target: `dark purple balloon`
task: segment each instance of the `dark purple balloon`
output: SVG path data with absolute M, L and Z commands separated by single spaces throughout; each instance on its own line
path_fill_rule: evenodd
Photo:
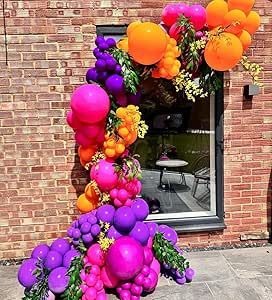
M 121 65 L 117 64 L 119 65 L 116 65 L 115 69 L 115 73 L 119 74 L 120 73 L 122 72 L 122 68 Z
M 91 230 L 91 234 L 94 236 L 98 236 L 100 234 L 101 230 L 100 226 L 98 224 L 94 224 L 93 226 L 92 224 Z
M 52 251 L 56 251 L 60 253 L 62 255 L 63 255 L 70 250 L 70 244 L 67 240 L 62 238 L 60 238 L 56 239 L 52 244 L 51 247 L 50 247 Z
M 93 51 L 94 56 L 97 58 L 101 58 L 102 53 L 100 52 L 99 48 L 95 48 Z
M 145 223 L 138 221 L 137 221 L 133 229 L 130 231 L 129 236 L 133 237 L 133 238 L 139 242 L 144 246 L 147 245 L 148 240 L 150 236 L 148 227 L 147 226 Z
M 35 275 L 33 275 L 33 274 L 37 268 L 36 265 L 38 262 L 38 260 L 33 258 L 29 259 L 28 259 L 23 262 L 18 272 L 18 280 L 22 286 L 23 286 L 26 288 L 31 288 L 37 281 L 37 279 Z
M 101 58 L 106 61 L 106 60 L 111 59 L 115 59 L 108 53 L 102 53 Z
M 115 59 L 111 58 L 106 60 L 107 68 L 109 70 L 115 70 L 115 69 L 117 63 Z
M 34 259 L 41 258 L 39 259 L 43 260 L 45 259 L 47 255 L 50 250 L 49 246 L 46 244 L 41 244 L 37 246 L 33 249 L 31 256 L 31 258 L 36 258 Z
M 128 95 L 128 100 L 129 104 L 136 105 L 137 107 L 140 103 L 141 96 L 141 92 L 139 90 L 135 95 L 131 94 Z
M 163 236 L 173 245 L 177 244 L 178 236 L 175 230 L 169 227 L 167 227 L 167 228 L 163 230 Z
M 122 76 L 115 74 L 113 75 L 111 75 L 106 81 L 105 85 L 109 92 L 116 95 L 122 92 L 124 88 L 124 80 Z
M 98 78 L 98 74 L 95 68 L 91 68 L 87 71 L 86 76 L 86 81 L 89 83 L 93 82 L 97 82 Z
M 116 42 L 113 38 L 110 38 L 106 39 L 106 42 L 110 48 L 115 47 L 116 46 Z
M 44 262 L 44 265 L 47 269 L 52 270 L 62 265 L 62 256 L 59 252 L 52 250 L 50 251 L 49 251 L 46 258 Z
M 103 36 L 97 36 L 96 40 L 95 38 L 95 43 L 97 46 L 101 43 L 105 42 L 105 40 Z
M 114 226 L 118 231 L 122 233 L 131 231 L 133 227 L 134 227 L 136 222 L 136 218 L 131 208 L 126 206 L 124 206 L 117 209 L 114 216 L 114 222 L 113 220 Z
M 153 222 L 148 222 L 146 223 L 149 229 L 150 236 L 153 237 L 154 237 L 156 233 L 158 230 L 158 224 Z
M 84 243 L 84 244 L 88 245 L 92 243 L 93 239 L 93 237 L 91 233 L 87 233 L 87 234 L 82 235 L 82 239 Z
M 111 205 L 108 204 L 101 206 L 97 209 L 97 217 L 99 221 L 105 222 L 111 224 L 113 223 L 114 216 L 115 212 L 115 208 Z
M 108 72 L 106 71 L 102 71 L 104 72 L 99 72 L 98 75 L 98 81 L 103 82 L 105 82 L 109 76 Z
M 106 68 L 106 64 L 105 60 L 101 59 L 98 59 L 95 64 L 96 69 L 99 71 L 104 71 Z
M 135 200 L 132 205 L 131 208 L 135 216 L 138 221 L 142 221 L 145 220 L 149 213 L 149 207 L 145 200 L 141 198 L 139 198 Z
M 63 260 L 63 265 L 65 268 L 69 268 L 72 261 L 75 257 L 80 256 L 80 253 L 75 249 L 73 249 L 69 251 L 64 255 Z
M 99 43 L 98 47 L 103 51 L 108 50 L 109 49 L 109 45 L 105 42 L 100 42 L 102 43 Z
M 115 227 L 112 225 L 109 229 L 107 233 L 107 237 L 111 239 L 112 238 L 116 239 L 115 240 L 121 237 L 122 235 L 121 233 L 117 231 Z
M 51 292 L 52 292 L 55 294 L 60 294 L 64 292 L 68 285 L 70 278 L 67 274 L 67 269 L 63 267 L 58 267 L 49 274 L 48 279 L 48 286 Z

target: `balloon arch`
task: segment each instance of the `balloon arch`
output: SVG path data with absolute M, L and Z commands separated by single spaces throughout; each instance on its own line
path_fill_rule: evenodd
M 82 195 L 77 200 L 77 208 L 82 213 L 78 219 L 73 222 L 67 232 L 69 239 L 58 238 L 49 246 L 45 244 L 38 245 L 33 251 L 30 258 L 24 261 L 18 272 L 18 279 L 21 285 L 25 287 L 25 300 L 52 299 L 84 300 L 107 299 L 107 291 L 115 291 L 122 300 L 138 300 L 140 296 L 154 291 L 158 282 L 160 272 L 173 278 L 180 285 L 193 281 L 194 273 L 177 244 L 178 238 L 176 231 L 167 226 L 145 221 L 149 213 L 149 208 L 145 200 L 139 197 L 141 193 L 141 168 L 136 156 L 132 154 L 129 148 L 138 138 L 143 138 L 148 128 L 144 121 L 138 107 L 141 97 L 141 85 L 147 78 L 152 78 L 161 85 L 172 85 L 177 93 L 183 92 L 188 100 L 194 101 L 198 97 L 205 97 L 217 89 L 216 79 L 217 71 L 225 71 L 234 67 L 240 62 L 251 75 L 256 84 L 261 69 L 258 65 L 250 63 L 243 53 L 251 45 L 251 35 L 255 33 L 260 24 L 260 16 L 251 10 L 255 0 L 214 0 L 205 8 L 200 5 L 189 6 L 183 3 L 169 4 L 163 10 L 160 24 L 136 21 L 130 24 L 127 29 L 127 35 L 118 42 L 111 38 L 105 39 L 100 36 L 96 38 L 96 48 L 92 51 L 96 58 L 95 67 L 88 70 L 86 77 L 88 83 L 81 86 L 74 91 L 71 100 L 71 110 L 67 115 L 67 121 L 74 131 L 81 164 L 90 171 L 90 181 Z

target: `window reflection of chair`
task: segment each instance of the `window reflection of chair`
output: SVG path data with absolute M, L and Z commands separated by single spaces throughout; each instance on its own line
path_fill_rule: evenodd
M 194 180 L 191 192 L 192 196 L 195 197 L 199 184 L 203 184 L 206 185 L 207 189 L 209 189 L 210 181 L 210 158 L 208 155 L 204 155 L 202 156 L 201 156 L 194 162 L 192 170 L 193 170 L 192 174 L 194 175 Z

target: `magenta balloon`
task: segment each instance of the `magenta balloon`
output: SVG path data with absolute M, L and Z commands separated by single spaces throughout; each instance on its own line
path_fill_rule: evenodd
M 78 145 L 81 145 L 86 148 L 93 144 L 94 142 L 94 141 L 90 139 L 85 135 L 84 134 L 81 130 L 82 129 L 80 129 L 76 131 L 75 135 L 75 139 Z
M 122 107 L 124 107 L 128 105 L 128 100 L 127 96 L 124 93 L 120 93 L 115 96 L 117 104 Z
M 91 170 L 91 179 L 96 181 L 97 184 L 101 191 L 109 191 L 117 186 L 118 177 L 115 171 L 114 163 L 108 161 L 103 159 L 98 162 L 98 164 L 94 165 L 93 166 Z
M 113 223 L 115 228 L 121 233 L 128 232 L 135 226 L 136 220 L 135 216 L 131 208 L 129 207 L 124 206 L 117 209 L 114 216 L 114 220 Z
M 150 279 L 151 283 L 149 289 L 145 290 L 148 292 L 151 292 L 152 291 L 156 288 L 158 281 L 158 274 L 152 269 L 151 268 L 149 275 L 146 277 Z
M 170 37 L 176 39 L 174 40 L 178 40 L 180 36 L 182 30 L 181 26 L 180 26 L 176 23 L 174 23 L 171 27 L 169 31 L 169 33 Z
M 63 260 L 63 266 L 68 269 L 69 268 L 72 261 L 75 257 L 80 256 L 80 253 L 75 249 L 73 249 L 69 251 L 64 255 Z
M 149 213 L 149 207 L 147 203 L 144 199 L 140 198 L 137 198 L 133 203 L 131 207 L 133 212 L 135 216 L 138 221 L 142 221 L 146 219 Z
M 69 111 L 66 116 L 66 120 L 69 126 L 75 130 L 79 129 L 82 125 L 82 124 L 75 115 L 72 111 Z
M 184 3 L 178 3 L 176 7 L 179 17 L 181 15 L 183 15 L 188 18 L 190 15 L 190 6 Z
M 48 253 L 46 258 L 44 262 L 44 265 L 47 269 L 52 270 L 56 268 L 61 266 L 62 264 L 62 256 L 59 252 L 51 250 Z
M 177 4 L 169 4 L 163 9 L 162 16 L 162 21 L 169 27 L 171 27 L 177 20 L 179 16 L 179 11 L 177 9 Z
M 100 276 L 103 283 L 106 288 L 115 288 L 119 284 L 120 280 L 110 272 L 109 268 L 106 268 L 105 266 L 101 269 L 101 273 Z
M 144 249 L 144 264 L 150 266 L 153 260 L 154 256 L 152 251 L 149 247 L 145 246 Z
M 144 246 L 147 245 L 148 240 L 150 236 L 149 231 L 149 230 L 146 224 L 140 221 L 137 221 L 134 227 L 130 232 L 129 235 L 139 242 Z
M 200 30 L 201 29 L 205 26 L 206 22 L 206 17 L 207 19 L 206 12 L 205 8 L 200 5 L 192 5 L 190 8 L 190 20 L 194 26 L 196 30 Z
M 91 140 L 96 138 L 100 132 L 100 131 L 104 131 L 103 125 L 105 124 L 103 123 L 97 123 L 93 124 L 84 124 L 80 129 L 80 130 L 84 136 L 85 136 L 89 139 L 91 139 Z
M 36 259 L 38 258 L 42 260 L 44 260 L 45 259 L 47 255 L 50 250 L 49 246 L 46 244 L 41 244 L 37 246 L 33 249 L 31 256 L 31 258 L 36 258 Z
M 158 275 L 160 272 L 161 267 L 159 261 L 154 257 L 150 266 L 150 268 L 154 270 Z
M 108 251 L 106 259 L 106 265 L 110 272 L 117 278 L 121 280 L 127 280 L 131 279 L 138 274 L 141 270 L 143 266 L 144 260 L 144 251 L 142 246 L 137 241 L 130 237 L 121 237 L 112 245 L 111 245 Z
M 52 244 L 50 248 L 52 248 L 50 249 L 58 252 L 62 255 L 63 255 L 70 250 L 70 245 L 68 241 L 66 239 L 62 238 L 59 238 L 55 240 Z
M 93 265 L 103 266 L 105 262 L 105 256 L 103 251 L 98 243 L 97 243 L 95 244 L 94 244 L 88 249 L 87 254 L 89 262 Z
M 109 111 L 110 107 L 110 101 L 106 91 L 99 86 L 95 84 L 84 84 L 75 90 L 72 96 L 71 107 L 77 118 L 82 122 L 90 123 L 91 124 L 99 122 L 105 119 Z
M 37 279 L 35 275 L 33 274 L 37 268 L 36 264 L 38 263 L 38 259 L 31 258 L 24 261 L 19 269 L 18 274 L 18 280 L 22 286 L 23 286 L 26 288 L 31 288 L 36 282 L 37 284 Z
M 56 294 L 60 294 L 64 292 L 68 285 L 70 278 L 67 274 L 67 269 L 63 267 L 58 267 L 51 272 L 48 277 L 48 284 L 49 290 Z

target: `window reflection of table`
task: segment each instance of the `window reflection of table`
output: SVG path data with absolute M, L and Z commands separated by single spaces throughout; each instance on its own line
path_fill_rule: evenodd
M 156 167 L 157 165 L 160 169 L 160 177 L 159 188 L 164 189 L 164 190 L 168 188 L 169 189 L 171 188 L 169 184 L 167 188 L 166 186 L 168 185 L 164 185 L 162 182 L 164 171 L 166 171 L 168 169 L 175 168 L 179 168 L 180 170 L 180 174 L 182 179 L 181 182 L 182 185 L 187 186 L 186 181 L 183 171 L 182 173 L 182 168 L 188 165 L 188 162 L 182 160 L 176 159 L 170 159 L 166 160 L 160 160 L 156 161 Z

